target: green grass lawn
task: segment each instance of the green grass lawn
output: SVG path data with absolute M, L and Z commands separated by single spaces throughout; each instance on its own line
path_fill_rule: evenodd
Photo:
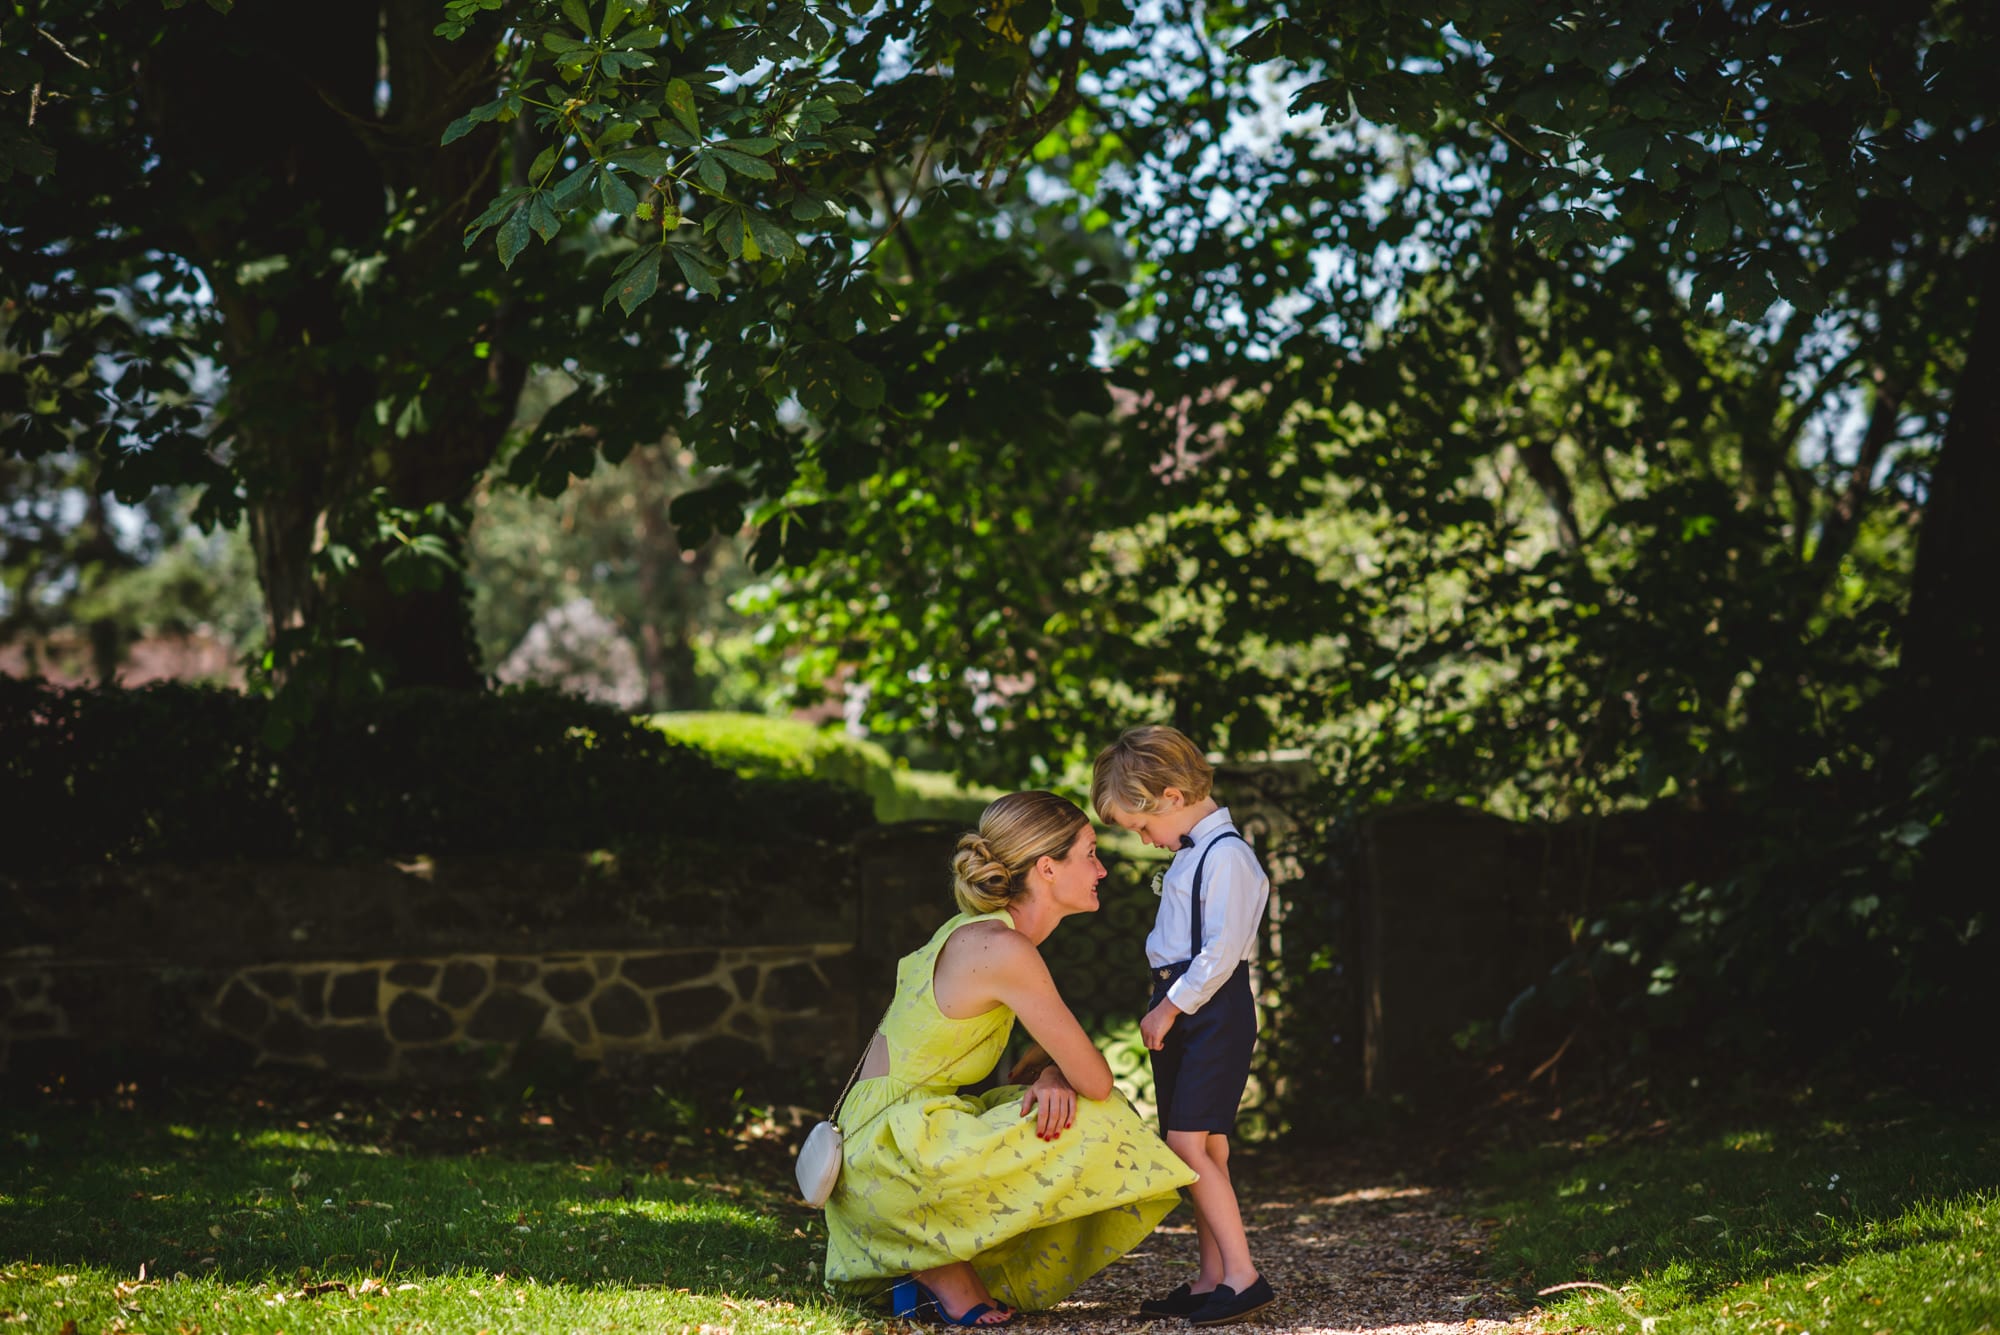
M 1660 1129 L 1617 1143 L 1602 1137 L 1503 1156 L 1490 1169 L 1489 1184 L 1501 1226 L 1491 1258 L 1499 1277 L 1518 1283 L 1525 1297 L 1559 1284 L 1592 1284 L 1547 1295 L 1544 1330 L 1651 1333 L 1756 1332 L 1778 1335 L 1969 1335 L 2000 1330 L 2000 1120 L 1884 1105 L 1854 1116 L 1820 1117 L 1794 1112 L 1696 1131 Z
M 882 1323 L 824 1296 L 815 1268 L 824 1248 L 821 1218 L 790 1194 L 787 1161 L 743 1119 L 735 1143 L 676 1129 L 667 1111 L 643 1127 L 609 1125 L 566 1113 L 561 1104 L 394 1109 L 355 1099 L 300 1111 L 282 1101 L 43 1105 L 0 1112 L 0 1330 L 183 1333 L 360 1331 L 539 1332 L 628 1330 L 856 1332 Z

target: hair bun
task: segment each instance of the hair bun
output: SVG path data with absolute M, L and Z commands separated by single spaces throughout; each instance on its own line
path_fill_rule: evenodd
M 968 832 L 960 838 L 952 864 L 955 894 L 962 906 L 972 912 L 991 912 L 1008 902 L 1013 877 L 1006 865 L 996 857 L 987 840 L 977 832 Z
M 964 913 L 985 914 L 1006 908 L 1024 890 L 1027 871 L 1042 857 L 1064 860 L 1080 831 L 1089 825 L 1082 811 L 1065 798 L 1045 791 L 1022 791 L 998 797 L 983 810 L 978 829 L 961 835 L 952 861 L 954 896 Z

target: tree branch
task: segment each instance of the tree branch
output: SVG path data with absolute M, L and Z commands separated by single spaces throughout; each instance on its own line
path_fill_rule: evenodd
M 890 218 L 882 234 L 876 238 L 862 258 L 863 265 L 887 239 L 898 230 L 905 212 L 921 186 L 921 181 L 941 128 L 946 106 L 941 105 L 926 140 L 924 147 L 913 168 L 909 192 Z M 885 195 L 885 207 L 889 201 Z
M 1902 397 L 1879 368 L 1872 374 L 1876 385 L 1875 402 L 1848 482 L 1826 521 L 1811 560 L 1814 590 L 1821 593 L 1830 583 L 1842 559 L 1850 549 L 1873 488 L 1873 478 L 1887 447 L 1897 439 L 1901 413 Z
M 1575 512 L 1574 489 L 1548 441 L 1521 422 L 1511 445 L 1542 493 L 1555 519 L 1559 544 L 1565 551 L 1575 553 L 1581 548 L 1581 528 Z M 1492 354 L 1502 374 L 1511 382 L 1517 395 L 1524 393 L 1525 367 L 1519 352 L 1517 318 L 1509 290 L 1502 283 L 1488 284 L 1488 324 Z M 1495 214 L 1493 232 L 1496 242 L 1494 273 L 1514 264 L 1513 225 L 1524 205 L 1512 199 Z
M 1062 62 L 1054 93 L 1041 110 L 1024 119 L 1016 115 L 1003 125 L 993 128 L 983 135 L 974 152 L 975 161 L 986 161 L 986 171 L 979 185 L 982 190 L 989 188 L 1000 169 L 1003 151 L 1009 143 L 1019 141 L 1026 146 L 1007 163 L 1008 175 L 1045 135 L 1081 102 L 1077 79 L 1084 42 L 1085 20 L 1080 14 L 1071 20 Z
M 927 272 L 922 253 L 915 244 L 908 229 L 897 228 L 893 230 L 910 270 L 912 280 L 922 280 Z M 892 188 L 878 158 L 872 165 L 872 172 L 883 200 L 884 208 L 888 208 L 894 196 Z
M 85 69 L 93 69 L 90 63 L 75 55 L 69 48 L 43 28 L 38 25 L 34 30 L 56 47 L 61 54 L 75 64 Z

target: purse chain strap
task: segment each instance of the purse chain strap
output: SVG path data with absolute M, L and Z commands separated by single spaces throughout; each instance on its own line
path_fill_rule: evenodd
M 885 1010 L 882 1018 L 864 1046 L 862 1054 L 829 1115 L 827 1120 L 838 1125 L 837 1121 L 840 1110 L 853 1086 L 863 1065 L 865 1064 L 868 1052 L 872 1049 L 875 1037 L 881 1033 L 881 1026 L 886 1020 L 890 1010 L 893 1010 L 894 1004 L 893 999 L 889 1008 Z M 933 1078 L 947 1069 L 961 1058 L 955 1057 L 936 1068 L 926 1080 Z M 968 1055 L 986 1042 L 987 1038 L 983 1037 L 962 1055 Z M 924 1081 L 909 1082 L 912 1086 L 921 1085 Z M 865 1126 L 874 1119 L 872 1117 L 860 1125 Z M 843 1135 L 847 1134 L 843 1128 Z
M 864 1045 L 862 1053 L 829 1114 L 827 1120 L 838 1125 L 838 1115 L 862 1068 L 865 1064 L 868 1053 L 872 1049 L 875 1036 L 881 1033 L 881 1027 L 894 1007 L 895 999 L 893 996 L 877 1025 Z M 954 1058 L 937 1068 L 927 1080 L 941 1073 L 960 1058 Z M 968 1055 L 987 1040 L 983 1038 L 963 1055 Z M 915 1085 L 924 1082 L 909 1082 Z

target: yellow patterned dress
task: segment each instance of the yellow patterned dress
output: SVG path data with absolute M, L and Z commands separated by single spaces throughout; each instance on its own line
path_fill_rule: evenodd
M 1197 1178 L 1116 1091 L 1103 1102 L 1078 1098 L 1075 1122 L 1052 1142 L 1037 1139 L 1034 1115 L 1020 1115 L 1020 1085 L 963 1097 L 956 1090 L 995 1069 L 1016 1018 L 1005 1006 L 962 1021 L 941 1014 L 931 990 L 936 957 L 951 933 L 971 922 L 1013 919 L 1004 912 L 954 917 L 924 946 L 899 962 L 896 996 L 880 1027 L 888 1045 L 890 1074 L 855 1083 L 838 1115 L 845 1139 L 843 1169 L 826 1209 L 829 1238 L 825 1274 L 828 1289 L 857 1301 L 881 1299 L 902 1276 L 957 1261 L 970 1261 L 997 1300 L 1029 1311 L 1051 1308 L 1091 1275 L 1140 1244 L 1178 1201 L 1177 1189 Z

